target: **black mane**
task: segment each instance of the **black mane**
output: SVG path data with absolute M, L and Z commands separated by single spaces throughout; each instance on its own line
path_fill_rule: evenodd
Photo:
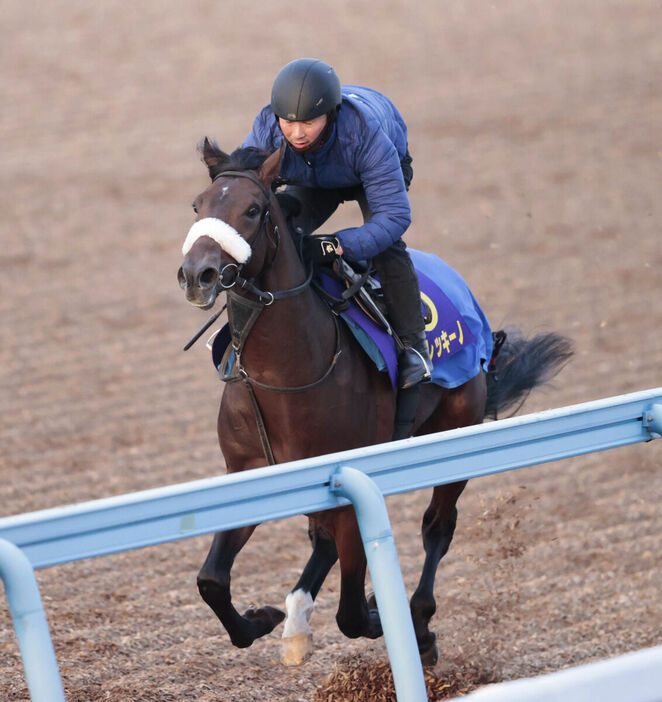
M 219 159 L 216 175 L 226 171 L 235 170 L 239 171 L 250 170 L 257 170 L 263 163 L 269 155 L 269 153 L 255 147 L 240 147 L 236 149 L 229 155 L 222 151 L 215 141 L 208 141 L 208 146 L 211 150 L 212 155 Z M 198 147 L 199 152 L 203 154 L 204 144 L 204 140 Z

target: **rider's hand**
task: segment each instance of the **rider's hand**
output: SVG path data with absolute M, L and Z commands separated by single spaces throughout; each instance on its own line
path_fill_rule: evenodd
M 342 248 L 337 238 L 332 235 L 310 235 L 303 238 L 304 257 L 315 263 L 329 263 L 334 261 L 338 256 L 342 254 Z

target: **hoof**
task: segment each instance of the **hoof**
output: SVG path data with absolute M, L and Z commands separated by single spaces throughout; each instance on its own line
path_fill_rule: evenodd
M 242 648 L 246 648 L 252 645 L 255 640 L 271 632 L 284 618 L 284 612 L 270 606 L 257 609 L 250 608 L 246 611 L 243 616 L 241 625 L 228 631 L 232 643 L 235 647 Z
M 365 636 L 372 639 L 375 639 L 383 636 L 383 631 L 380 618 L 379 613 L 377 609 L 369 609 L 369 624 L 368 631 Z
M 313 638 L 312 634 L 299 634 L 282 638 L 281 660 L 285 666 L 295 666 L 300 665 L 310 658 L 313 652 Z
M 363 637 L 374 639 L 381 637 L 383 632 L 378 611 L 375 609 L 366 610 L 366 616 L 361 620 L 357 621 L 356 618 L 349 621 L 336 615 L 336 621 L 341 632 L 347 637 L 353 639 Z
M 424 651 L 420 651 L 421 664 L 425 667 L 433 667 L 437 664 L 438 660 L 438 650 L 436 644 L 433 643 L 431 647 Z
M 278 609 L 270 606 L 266 606 L 257 609 L 253 608 L 249 608 L 244 614 L 244 618 L 252 625 L 254 638 L 258 638 L 271 632 L 279 623 L 283 621 L 285 617 L 285 613 Z

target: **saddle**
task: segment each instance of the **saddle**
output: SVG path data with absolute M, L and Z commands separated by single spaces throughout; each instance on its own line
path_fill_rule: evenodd
M 387 319 L 387 310 L 380 281 L 376 278 L 370 261 L 351 264 L 339 256 L 331 266 L 319 266 L 312 283 L 317 292 L 330 306 L 338 314 L 345 312 L 353 301 L 372 322 L 393 337 L 397 345 L 402 345 Z M 330 290 L 331 286 L 320 281 L 321 276 L 329 276 L 339 284 L 341 291 L 339 296 L 335 296 Z

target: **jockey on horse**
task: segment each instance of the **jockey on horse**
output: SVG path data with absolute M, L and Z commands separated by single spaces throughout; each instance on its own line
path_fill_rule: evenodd
M 333 68 L 319 59 L 301 58 L 288 63 L 277 75 L 273 85 L 271 103 L 263 108 L 255 119 L 252 131 L 242 146 L 255 147 L 270 153 L 285 144 L 279 181 L 279 194 L 293 196 L 299 202 L 290 219 L 292 225 L 308 236 L 329 219 L 340 203 L 350 200 L 358 201 L 364 220 L 363 226 L 344 229 L 330 236 L 318 235 L 305 237 L 305 249 L 314 261 L 325 262 L 341 254 L 349 261 L 372 260 L 381 283 L 390 323 L 403 346 L 398 358 L 398 386 L 404 390 L 430 379 L 432 369 L 425 332 L 418 279 L 402 236 L 412 221 L 407 193 L 413 174 L 407 142 L 407 128 L 398 110 L 384 95 L 362 86 L 342 86 Z

